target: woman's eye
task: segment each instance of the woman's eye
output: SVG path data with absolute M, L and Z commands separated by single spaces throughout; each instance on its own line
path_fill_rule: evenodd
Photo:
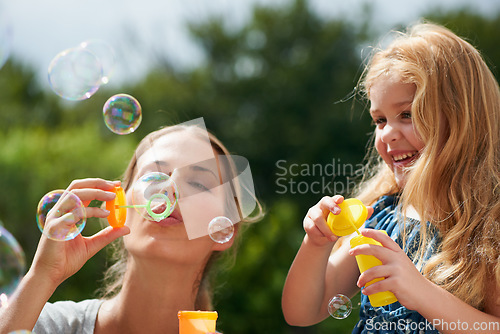
M 202 184 L 198 182 L 194 181 L 190 181 L 189 183 L 188 181 L 188 184 L 195 188 L 200 190 L 203 191 L 209 191 L 209 188 Z

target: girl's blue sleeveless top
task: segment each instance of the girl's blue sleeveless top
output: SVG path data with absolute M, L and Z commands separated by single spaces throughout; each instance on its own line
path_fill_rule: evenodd
M 425 318 L 415 311 L 410 310 L 403 306 L 398 302 L 382 307 L 372 307 L 367 296 L 361 294 L 360 315 L 360 319 L 351 333 L 420 333 L 439 333 L 432 325 L 432 322 L 428 322 Z M 383 196 L 373 206 L 374 212 L 370 218 L 365 222 L 365 227 L 374 229 L 387 231 L 388 235 L 394 240 L 403 248 L 402 234 L 400 230 L 403 223 L 403 218 L 399 211 L 397 196 Z M 406 218 L 406 232 L 405 251 L 409 257 L 415 262 L 416 252 L 418 248 L 420 240 L 420 222 L 414 219 Z M 424 255 L 424 259 L 426 260 L 438 249 L 440 242 L 439 234 L 428 222 L 427 226 L 430 239 L 428 246 Z

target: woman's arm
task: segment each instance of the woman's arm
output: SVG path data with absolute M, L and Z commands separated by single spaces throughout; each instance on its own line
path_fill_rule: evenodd
M 0 333 L 9 333 L 16 330 L 32 330 L 45 304 L 57 287 L 48 280 L 43 279 L 43 275 L 39 275 L 30 270 L 21 281 L 14 294 L 8 301 L 8 307 L 0 310 Z
M 116 229 L 109 227 L 89 237 L 78 236 L 72 240 L 64 241 L 57 241 L 49 239 L 43 234 L 41 238 L 30 269 L 20 283 L 14 294 L 8 301 L 8 306 L 0 311 L 0 333 L 7 333 L 14 330 L 27 329 L 31 330 L 34 326 L 43 307 L 59 284 L 79 270 L 87 260 L 112 241 L 119 237 L 129 233 L 128 227 Z M 87 179 L 75 181 L 71 184 L 68 190 L 76 194 L 82 201 L 87 202 L 94 200 L 108 201 L 114 198 L 115 194 L 108 191 L 114 187 L 114 183 L 99 179 Z M 86 208 L 86 217 L 97 217 L 104 218 L 110 213 L 98 208 Z M 51 223 L 47 219 L 47 224 Z

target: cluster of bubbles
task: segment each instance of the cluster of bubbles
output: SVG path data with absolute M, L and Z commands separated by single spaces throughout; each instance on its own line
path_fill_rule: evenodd
M 344 319 L 348 317 L 351 313 L 353 307 L 350 298 L 342 294 L 338 294 L 330 299 L 328 306 L 328 312 L 330 316 L 336 319 Z
M 8 307 L 8 300 L 11 295 L 12 294 L 22 278 L 25 272 L 25 256 L 23 251 L 19 244 L 9 231 L 7 231 L 0 223 L 0 308 Z
M 61 190 L 55 190 L 46 194 L 40 201 L 37 208 L 37 224 L 41 232 L 52 240 L 65 241 L 71 240 L 78 236 L 85 227 L 86 219 L 85 206 L 78 196 L 69 191 Z M 179 189 L 171 176 L 160 172 L 152 172 L 144 175 L 135 182 L 132 188 L 132 206 L 125 203 L 119 207 L 127 208 L 132 207 L 145 219 L 159 222 L 172 214 L 178 202 L 179 196 Z M 223 216 L 213 218 L 208 225 L 208 234 L 213 241 L 223 244 L 231 240 L 234 233 L 234 225 L 230 219 Z
M 61 51 L 53 58 L 48 69 L 48 79 L 51 89 L 61 98 L 72 101 L 79 101 L 87 99 L 94 95 L 101 86 L 109 82 L 115 65 L 115 52 L 109 44 L 101 40 L 91 40 L 80 43 L 78 46 Z M 142 119 L 142 109 L 136 98 L 126 94 L 117 94 L 108 99 L 103 108 L 104 121 L 108 129 L 117 134 L 123 135 L 134 132 L 140 124 Z
M 115 68 L 115 53 L 110 44 L 102 40 L 95 39 L 82 42 L 78 45 L 59 52 L 51 61 L 48 68 L 48 80 L 50 88 L 61 98 L 72 101 L 79 101 L 88 99 L 96 93 L 102 85 L 108 84 Z M 103 115 L 106 126 L 113 132 L 120 135 L 132 133 L 138 128 L 142 119 L 142 110 L 138 100 L 127 94 L 117 94 L 108 99 L 103 108 Z M 4 13 L 0 13 L 0 69 L 5 64 L 10 54 L 12 39 L 12 30 L 9 18 Z

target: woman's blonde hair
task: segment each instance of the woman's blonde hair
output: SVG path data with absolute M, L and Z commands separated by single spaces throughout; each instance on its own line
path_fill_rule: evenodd
M 411 110 L 414 127 L 426 145 L 408 176 L 404 189 L 399 189 L 392 173 L 380 159 L 372 159 L 375 173 L 362 183 L 358 194 L 367 204 L 371 204 L 382 195 L 399 193 L 403 212 L 411 205 L 417 210 L 423 222 L 428 221 L 440 231 L 442 243 L 437 253 L 426 262 L 423 271 L 425 276 L 467 303 L 479 309 L 484 309 L 488 283 L 493 273 L 496 282 L 500 282 L 500 120 L 500 92 L 499 85 L 480 54 L 473 46 L 444 27 L 429 23 L 420 23 L 408 28 L 407 33 L 399 35 L 386 49 L 375 53 L 367 67 L 361 81 L 364 93 L 369 97 L 370 87 L 378 80 L 392 74 L 398 74 L 403 82 L 415 84 L 416 90 Z M 419 254 L 421 261 L 429 236 L 425 223 L 421 224 L 421 233 Z
M 197 290 L 197 296 L 195 302 L 195 309 L 200 310 L 213 310 L 212 300 L 213 296 L 213 282 L 217 273 L 214 267 L 220 262 L 223 255 L 227 259 L 229 263 L 228 267 L 233 264 L 236 254 L 236 250 L 244 230 L 249 225 L 241 223 L 252 223 L 260 220 L 263 216 L 263 209 L 261 203 L 255 197 L 256 208 L 249 217 L 243 217 L 237 226 L 238 230 L 234 244 L 229 250 L 222 252 L 216 251 L 212 253 L 207 262 L 201 276 L 201 280 L 193 288 Z M 207 134 L 206 130 L 194 125 L 173 125 L 150 133 L 140 142 L 123 176 L 122 186 L 126 192 L 132 185 L 137 168 L 136 167 L 138 159 L 148 148 L 152 147 L 155 141 L 164 136 L 174 132 L 183 131 L 188 131 L 204 140 Z M 114 263 L 106 270 L 104 278 L 104 285 L 97 293 L 103 298 L 108 299 L 118 294 L 122 287 L 124 274 L 126 270 L 128 253 L 124 246 L 123 239 L 121 238 L 112 244 L 111 251 L 111 256 Z M 216 154 L 225 157 L 225 159 L 218 159 L 219 169 L 223 169 L 225 173 L 229 174 L 229 179 L 235 179 L 237 172 L 228 150 L 214 135 L 208 132 L 208 136 L 211 145 Z M 238 203 L 241 192 L 240 187 L 245 185 L 235 184 L 235 196 L 234 200 Z

